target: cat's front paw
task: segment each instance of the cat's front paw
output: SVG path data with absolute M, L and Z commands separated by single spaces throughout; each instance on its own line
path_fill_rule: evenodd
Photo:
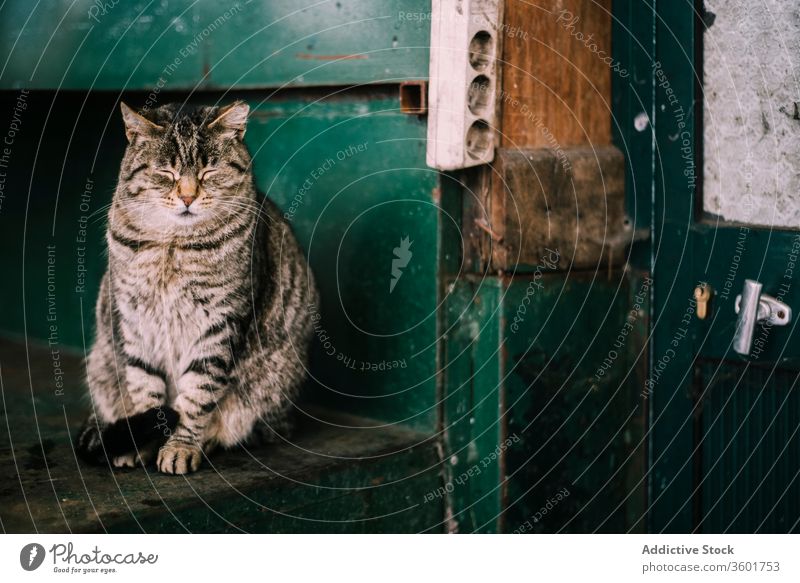
M 139 466 L 146 466 L 155 458 L 158 447 L 158 443 L 150 443 L 139 448 L 137 452 L 133 452 L 125 455 L 117 456 L 112 459 L 112 465 L 117 468 L 133 468 Z
M 112 459 L 112 465 L 116 468 L 133 468 L 139 465 L 144 465 L 138 456 L 135 453 L 125 454 L 126 455 L 117 456 Z
M 191 444 L 175 442 L 169 444 L 169 442 L 160 448 L 157 459 L 157 466 L 160 472 L 171 474 L 184 474 L 196 471 L 200 465 L 202 452 L 200 448 Z

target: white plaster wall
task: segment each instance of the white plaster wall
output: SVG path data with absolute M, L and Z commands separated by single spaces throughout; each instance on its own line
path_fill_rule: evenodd
M 800 89 L 798 85 L 800 66 L 800 3 L 796 0 L 706 0 L 706 9 L 717 16 L 704 37 L 704 209 L 729 221 L 800 229 Z

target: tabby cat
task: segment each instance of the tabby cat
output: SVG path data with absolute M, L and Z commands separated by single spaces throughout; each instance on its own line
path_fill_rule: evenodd
M 109 459 L 115 467 L 143 465 L 154 459 L 160 472 L 183 474 L 197 470 L 205 453 L 215 446 L 230 447 L 286 431 L 295 398 L 306 377 L 306 365 L 313 324 L 307 305 L 317 303 L 314 281 L 297 241 L 275 205 L 256 194 L 249 153 L 243 142 L 249 107 L 237 101 L 226 107 L 165 105 L 141 115 L 122 103 L 122 111 L 128 143 L 108 217 L 108 268 L 102 280 L 96 310 L 97 332 L 87 363 L 87 381 L 94 411 L 77 437 L 76 448 L 84 459 L 99 463 Z

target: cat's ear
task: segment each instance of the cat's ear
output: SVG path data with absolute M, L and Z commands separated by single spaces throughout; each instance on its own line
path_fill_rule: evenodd
M 237 101 L 220 109 L 216 118 L 208 124 L 208 128 L 221 128 L 232 137 L 235 137 L 240 140 L 244 137 L 249 110 L 249 106 L 245 103 L 241 101 Z
M 154 135 L 155 133 L 164 129 L 163 127 L 152 122 L 139 114 L 123 102 L 120 102 L 122 115 L 126 130 L 126 135 L 129 142 L 132 142 L 136 136 L 146 137 Z

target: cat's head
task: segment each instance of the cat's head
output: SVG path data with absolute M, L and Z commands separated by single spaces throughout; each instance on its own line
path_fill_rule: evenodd
M 231 215 L 244 212 L 251 207 L 254 193 L 250 156 L 243 142 L 249 108 L 243 101 L 220 107 L 210 106 L 191 107 L 185 104 L 168 104 L 141 114 L 122 103 L 121 107 L 128 143 L 121 169 L 115 200 L 114 212 L 121 214 L 141 232 L 157 234 L 179 233 L 186 234 L 228 219 Z

